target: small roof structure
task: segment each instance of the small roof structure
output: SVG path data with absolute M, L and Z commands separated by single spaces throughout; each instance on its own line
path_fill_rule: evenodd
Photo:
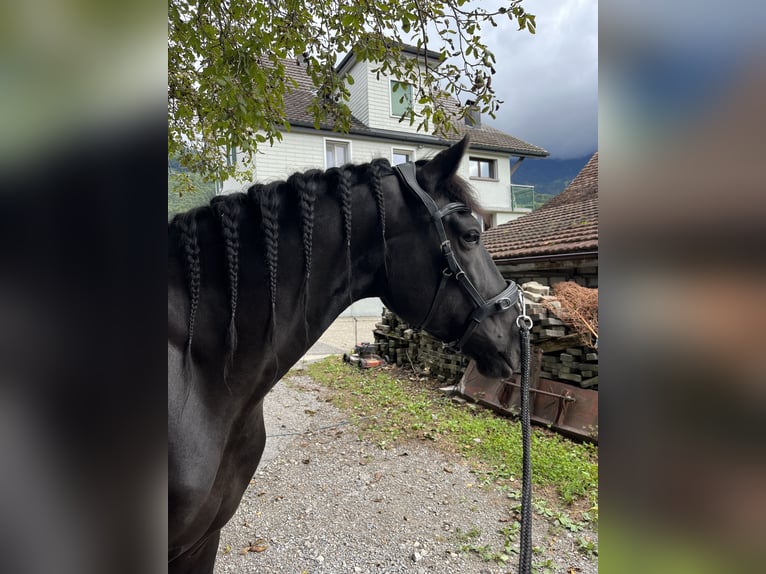
M 483 243 L 494 260 L 510 260 L 554 256 L 581 255 L 587 253 L 598 253 L 598 152 L 596 152 L 565 190 L 538 209 L 517 219 L 490 229 L 483 234 Z

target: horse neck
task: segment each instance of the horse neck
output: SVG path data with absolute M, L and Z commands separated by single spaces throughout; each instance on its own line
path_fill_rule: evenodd
M 289 185 L 265 188 L 249 193 L 247 198 L 260 206 L 260 217 L 242 219 L 242 261 L 248 267 L 241 270 L 239 283 L 240 297 L 237 324 L 239 343 L 236 371 L 249 379 L 257 373 L 276 382 L 310 347 L 345 308 L 358 299 L 380 294 L 384 269 L 384 245 L 381 212 L 384 208 L 382 196 L 378 197 L 369 183 L 359 183 L 344 191 L 330 177 L 318 182 L 316 177 L 300 183 L 310 186 L 309 195 L 303 196 Z

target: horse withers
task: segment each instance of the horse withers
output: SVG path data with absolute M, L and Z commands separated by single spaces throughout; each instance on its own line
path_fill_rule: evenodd
M 466 138 L 429 160 L 392 168 L 386 160 L 294 174 L 285 181 L 250 187 L 248 191 L 214 198 L 209 205 L 178 215 L 169 224 L 168 313 L 168 454 L 169 569 L 171 573 L 212 573 L 221 529 L 232 516 L 257 467 L 264 447 L 263 397 L 350 303 L 364 297 L 380 297 L 389 309 L 475 359 L 479 371 L 489 376 L 508 377 L 518 368 L 517 286 L 504 281 L 480 241 L 480 224 L 472 214 L 482 212 L 468 185 L 455 174 L 469 143 Z

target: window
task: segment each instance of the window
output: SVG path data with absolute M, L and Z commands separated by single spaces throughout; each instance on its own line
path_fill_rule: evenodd
M 339 167 L 350 161 L 350 155 L 349 150 L 350 142 L 346 141 L 331 140 L 325 140 L 326 150 L 326 169 L 333 167 Z
M 414 150 L 397 148 L 392 148 L 392 164 L 397 165 L 414 161 Z
M 482 179 L 497 179 L 496 160 L 492 160 L 472 157 L 469 158 L 469 175 L 471 178 Z
M 410 109 L 412 105 L 412 86 L 402 82 L 391 80 L 390 83 L 391 107 L 391 115 L 398 117 L 400 117 Z

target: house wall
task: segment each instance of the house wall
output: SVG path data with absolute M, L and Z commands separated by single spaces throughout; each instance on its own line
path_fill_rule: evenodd
M 333 134 L 326 132 L 307 133 L 295 131 L 283 134 L 283 140 L 270 147 L 263 146 L 255 157 L 254 166 L 255 180 L 262 183 L 285 179 L 293 173 L 313 169 L 325 169 L 325 143 L 326 139 L 350 142 L 350 161 L 354 163 L 365 163 L 377 158 L 383 157 L 391 161 L 393 148 L 407 149 L 413 152 L 415 160 L 424 159 L 435 156 L 442 148 L 432 146 L 418 145 L 403 141 L 362 138 L 356 135 L 340 134 Z M 223 186 L 223 194 L 246 189 L 250 184 L 228 179 Z M 467 178 L 468 172 L 467 159 L 460 169 L 461 175 Z
M 364 124 L 368 124 L 369 118 L 368 82 L 369 76 L 368 64 L 363 62 L 357 62 L 348 73 L 354 78 L 354 83 L 349 88 L 351 96 L 348 104 L 352 114 Z
M 259 153 L 255 154 L 254 163 L 254 181 L 261 183 L 267 183 L 278 180 L 283 180 L 293 173 L 317 168 L 324 169 L 325 155 L 324 140 L 321 134 L 309 134 L 297 132 L 284 132 L 282 142 L 275 141 L 274 145 L 269 147 L 265 144 L 259 147 Z M 230 178 L 223 183 L 222 193 L 229 193 L 243 190 L 250 186 L 252 182 L 239 182 Z M 348 139 L 340 136 L 336 139 Z
M 461 168 L 461 175 L 466 178 L 479 195 L 483 207 L 489 211 L 496 211 L 505 210 L 510 211 L 511 207 L 510 186 L 510 164 L 506 155 L 482 151 L 469 152 L 468 156 L 496 160 L 497 180 L 491 181 L 470 178 L 468 169 L 469 161 L 468 157 L 464 158 Z

